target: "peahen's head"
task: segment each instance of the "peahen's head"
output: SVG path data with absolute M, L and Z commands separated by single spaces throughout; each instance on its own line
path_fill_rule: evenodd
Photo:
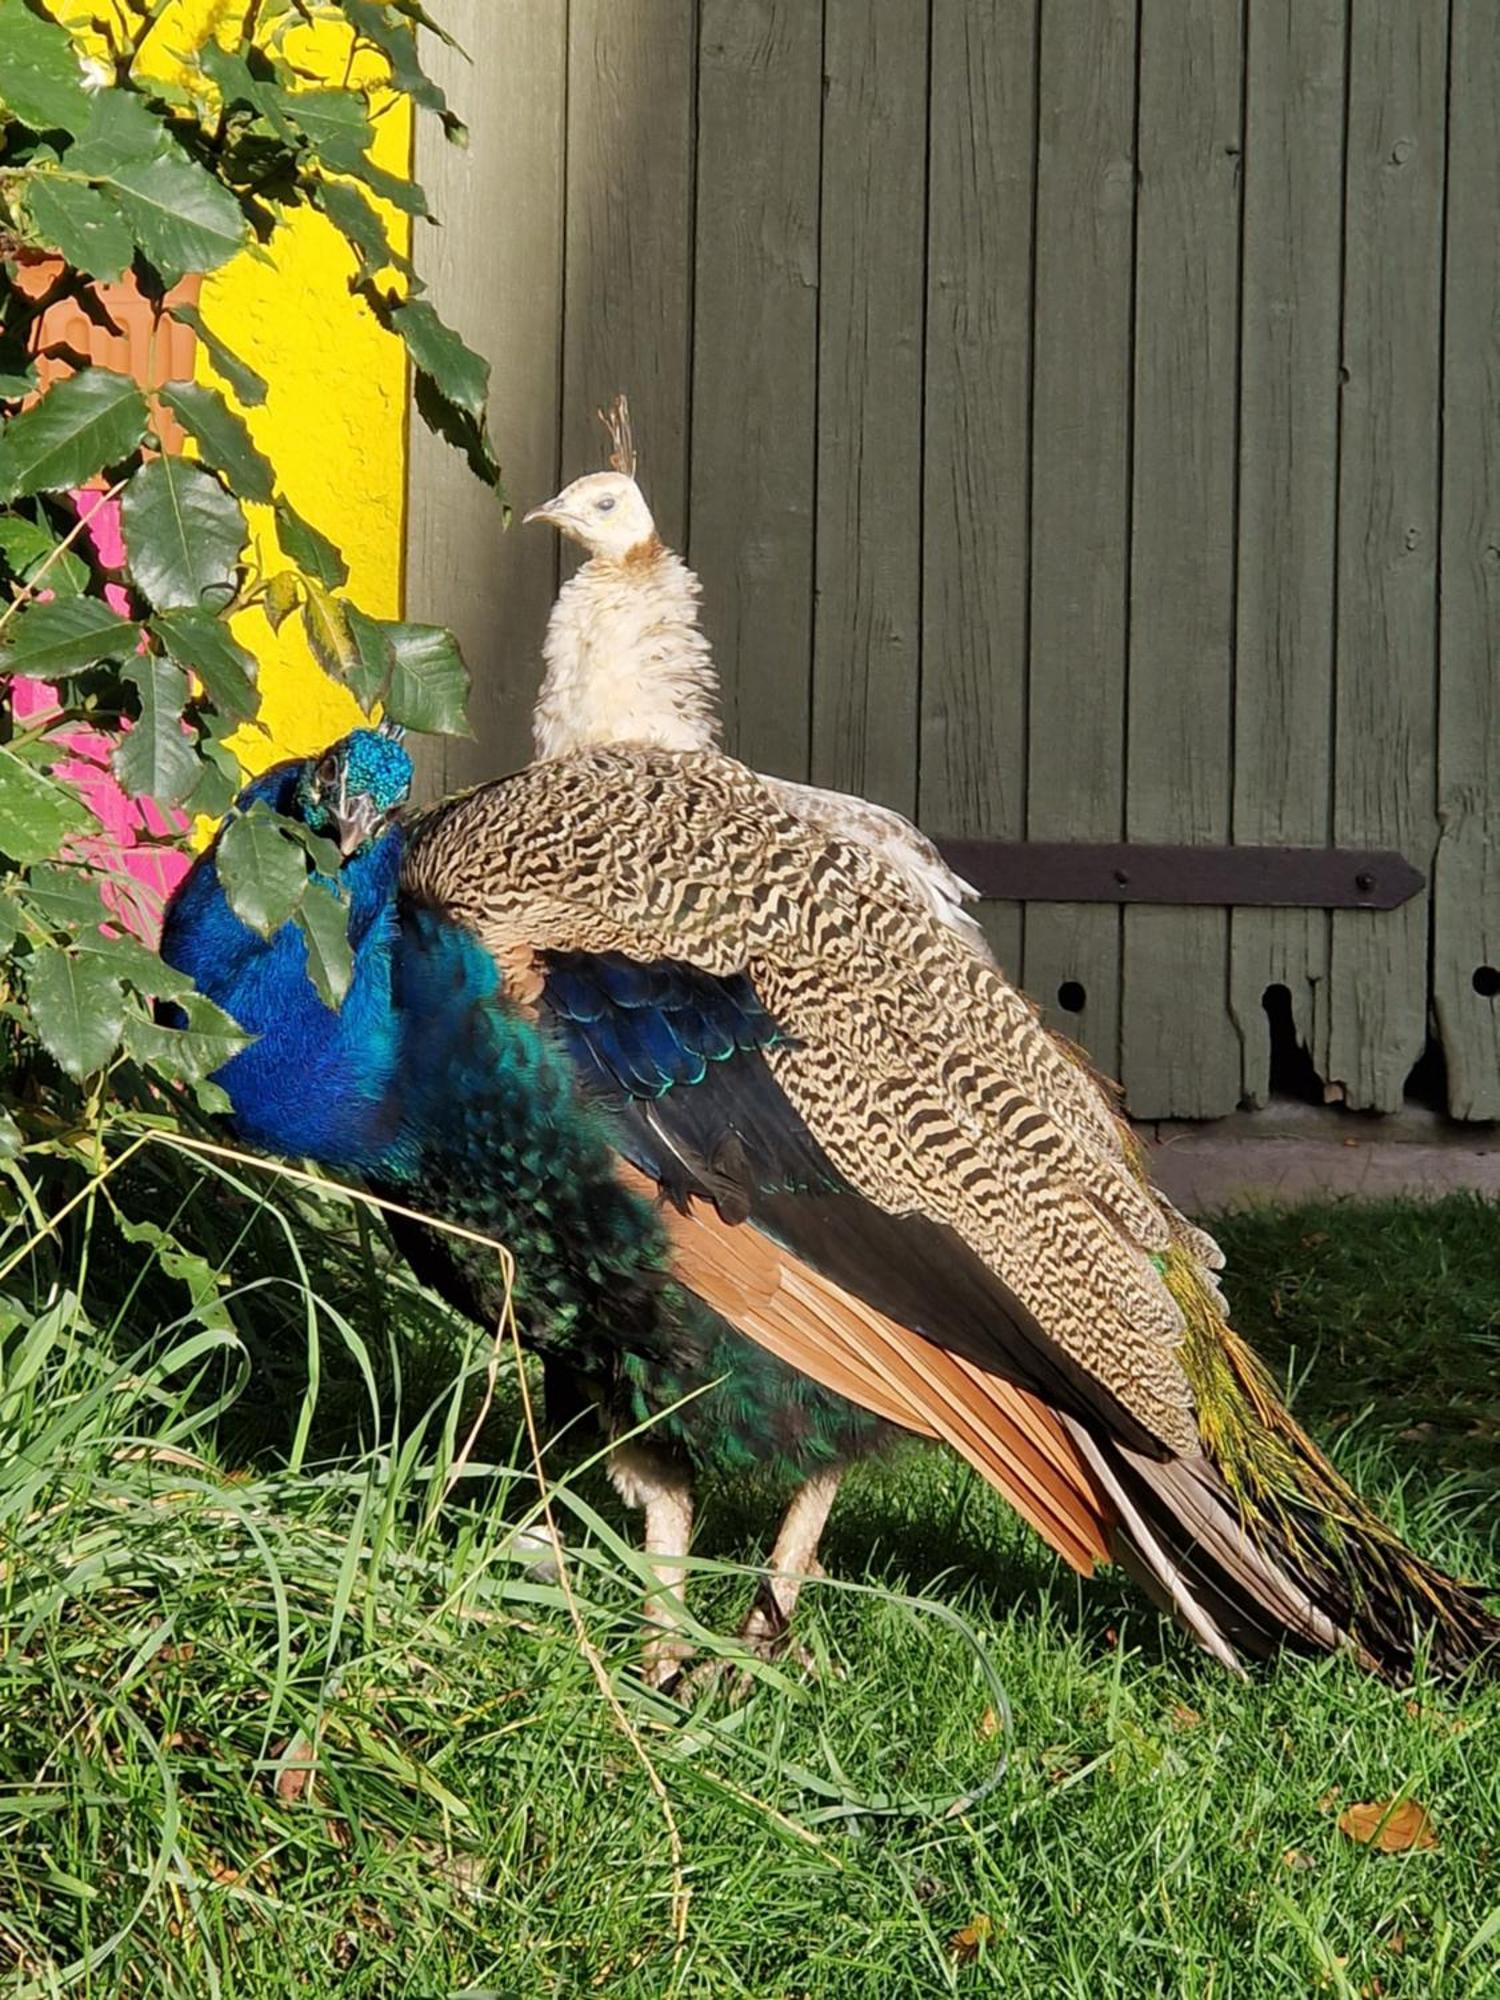
M 408 798 L 413 778 L 412 762 L 396 730 L 358 729 L 303 766 L 296 788 L 296 807 L 310 829 L 336 841 L 346 860 L 364 851 Z
M 639 550 L 653 550 L 659 547 L 653 517 L 635 480 L 621 471 L 586 474 L 525 515 L 522 523 L 547 522 L 584 547 L 590 556 L 619 561 Z

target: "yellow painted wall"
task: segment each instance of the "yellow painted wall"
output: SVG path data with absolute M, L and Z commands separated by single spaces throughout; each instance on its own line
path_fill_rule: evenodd
M 322 216 L 301 210 L 278 228 L 268 246 L 242 254 L 205 280 L 200 309 L 217 335 L 270 385 L 265 406 L 241 411 L 294 508 L 338 544 L 349 564 L 348 592 L 376 616 L 397 616 L 401 611 L 405 492 L 406 372 L 404 349 L 347 290 L 355 262 L 338 234 Z M 270 735 L 244 729 L 232 740 L 246 767 L 255 771 L 287 754 L 306 754 L 339 736 L 359 719 L 353 697 L 318 668 L 293 617 L 277 632 L 254 610 L 235 620 L 236 634 L 261 663 L 262 721 Z M 243 20 L 246 0 L 171 0 L 140 51 L 140 72 L 170 78 L 210 33 Z M 343 18 L 326 17 L 288 28 L 282 46 L 299 67 L 331 81 L 344 77 L 354 38 Z M 410 173 L 412 133 L 407 101 L 393 96 L 375 104 L 375 163 L 402 176 Z M 90 23 L 139 19 L 111 0 L 52 0 L 53 9 L 86 44 L 100 32 Z M 252 556 L 269 574 L 284 566 L 268 508 L 251 507 Z M 411 247 L 409 218 L 388 207 L 383 210 L 392 242 L 403 254 Z M 355 60 L 356 80 L 375 83 L 383 74 L 379 59 L 363 50 Z M 235 401 L 199 348 L 197 373 Z

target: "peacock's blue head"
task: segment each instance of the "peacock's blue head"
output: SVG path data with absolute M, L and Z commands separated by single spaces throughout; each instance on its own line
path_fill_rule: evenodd
M 309 828 L 336 841 L 345 860 L 362 852 L 408 798 L 413 778 L 412 762 L 395 728 L 358 729 L 304 767 L 296 791 L 297 809 Z

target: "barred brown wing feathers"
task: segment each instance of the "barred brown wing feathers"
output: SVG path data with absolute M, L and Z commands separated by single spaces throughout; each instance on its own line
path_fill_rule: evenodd
M 1027 1002 L 930 912 L 876 855 L 826 835 L 786 811 L 748 769 L 717 754 L 605 749 L 554 759 L 436 809 L 414 826 L 405 877 L 408 887 L 471 926 L 496 954 L 516 945 L 686 960 L 719 975 L 745 970 L 790 1042 L 769 1053 L 778 1080 L 849 1183 L 890 1213 L 918 1212 L 948 1224 L 1004 1280 L 1044 1332 L 1162 1443 L 1177 1451 L 1197 1448 L 1193 1398 L 1178 1355 L 1182 1318 L 1151 1257 L 1171 1241 L 1169 1221 L 1128 1159 L 1112 1109 L 1086 1070 L 1047 1034 Z

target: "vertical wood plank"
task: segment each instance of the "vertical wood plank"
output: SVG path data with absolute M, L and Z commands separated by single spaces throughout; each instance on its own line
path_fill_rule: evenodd
M 1435 872 L 1435 1004 L 1447 1063 L 1450 1112 L 1468 1119 L 1500 1118 L 1500 998 L 1486 989 L 1485 968 L 1500 969 L 1500 222 L 1496 222 L 1500 174 L 1500 34 L 1490 0 L 1453 0 L 1443 405 L 1443 486 L 1441 568 L 1439 806 L 1441 833 Z
M 1141 18 L 1132 517 L 1128 683 L 1126 838 L 1147 842 L 1222 843 L 1229 831 L 1242 79 L 1241 0 L 1204 0 L 1186 12 L 1161 0 L 1146 0 Z M 1220 910 L 1141 909 L 1124 912 L 1120 1075 L 1133 1113 L 1144 1117 L 1218 1117 L 1237 1107 L 1241 1052 L 1227 1003 L 1228 916 Z
M 1447 0 L 1359 0 L 1352 17 L 1345 278 L 1344 388 L 1340 475 L 1334 840 L 1398 848 L 1420 867 L 1429 867 L 1435 841 L 1435 678 L 1440 287 L 1447 33 Z M 1334 912 L 1327 1075 L 1354 1108 L 1393 1111 L 1426 1040 L 1428 893 L 1392 913 Z
M 1136 44 L 1134 0 L 1096 0 L 1086 8 L 1043 0 L 1040 39 L 1035 327 L 1032 430 L 1031 635 L 1027 832 L 1032 839 L 1118 839 L 1122 833 L 1124 696 Z M 1112 907 L 1034 904 L 1025 912 L 1024 981 L 1053 1024 L 1085 1044 L 1101 1067 L 1113 1075 L 1119 1066 L 1120 913 Z M 1077 986 L 1082 1006 L 1064 1011 L 1058 994 Z
M 423 56 L 471 128 L 468 149 L 451 146 L 430 117 L 418 120 L 416 171 L 442 226 L 418 222 L 413 257 L 438 309 L 491 362 L 491 423 L 511 500 L 524 505 L 554 490 L 557 477 L 559 317 L 562 273 L 566 9 L 549 0 L 511 0 L 499 10 L 487 0 L 447 0 L 444 25 L 478 55 L 474 67 L 429 38 Z M 435 739 L 419 748 L 419 783 L 425 795 L 439 794 L 522 764 L 530 755 L 530 708 L 535 690 L 540 639 L 555 585 L 555 554 L 538 531 L 502 530 L 501 515 L 459 457 L 415 416 L 410 427 L 406 598 L 409 617 L 448 624 L 457 632 L 473 676 L 472 743 Z M 479 115 L 503 78 L 506 115 Z
M 932 31 L 923 536 L 919 806 L 923 824 L 938 832 L 1015 840 L 1025 833 L 1026 645 L 1028 607 L 1030 339 L 1036 4 L 997 8 L 988 0 L 935 0 Z M 986 928 L 1001 965 L 1020 974 L 1021 906 L 995 902 L 984 907 Z
M 912 816 L 915 812 L 920 610 L 920 539 L 928 11 L 905 0 L 826 0 L 819 375 L 812 770 L 816 781 L 864 794 Z
M 691 494 L 691 556 L 704 584 L 704 619 L 722 681 L 727 745 L 756 768 L 802 779 L 809 771 L 813 519 L 816 456 L 818 237 L 822 40 L 821 8 L 804 0 L 703 0 L 700 31 Z
M 1323 845 L 1331 822 L 1331 738 L 1339 384 L 1341 203 L 1344 121 L 1346 0 L 1252 0 L 1247 61 L 1233 838 L 1249 844 Z M 1243 911 L 1231 918 L 1231 1000 L 1244 1050 L 1243 1091 L 1251 1105 L 1265 1103 L 1271 1083 L 1271 1038 L 1264 997 L 1271 986 L 1285 987 L 1298 1042 L 1307 1050 L 1326 1048 L 1329 921 L 1326 911 Z
M 685 547 L 691 341 L 696 20 L 695 0 L 651 0 L 649 5 L 607 0 L 569 0 L 566 265 L 563 340 L 562 471 L 567 478 L 601 467 L 606 454 L 596 414 L 622 388 L 628 392 L 639 446 L 641 482 L 664 538 L 675 548 Z

